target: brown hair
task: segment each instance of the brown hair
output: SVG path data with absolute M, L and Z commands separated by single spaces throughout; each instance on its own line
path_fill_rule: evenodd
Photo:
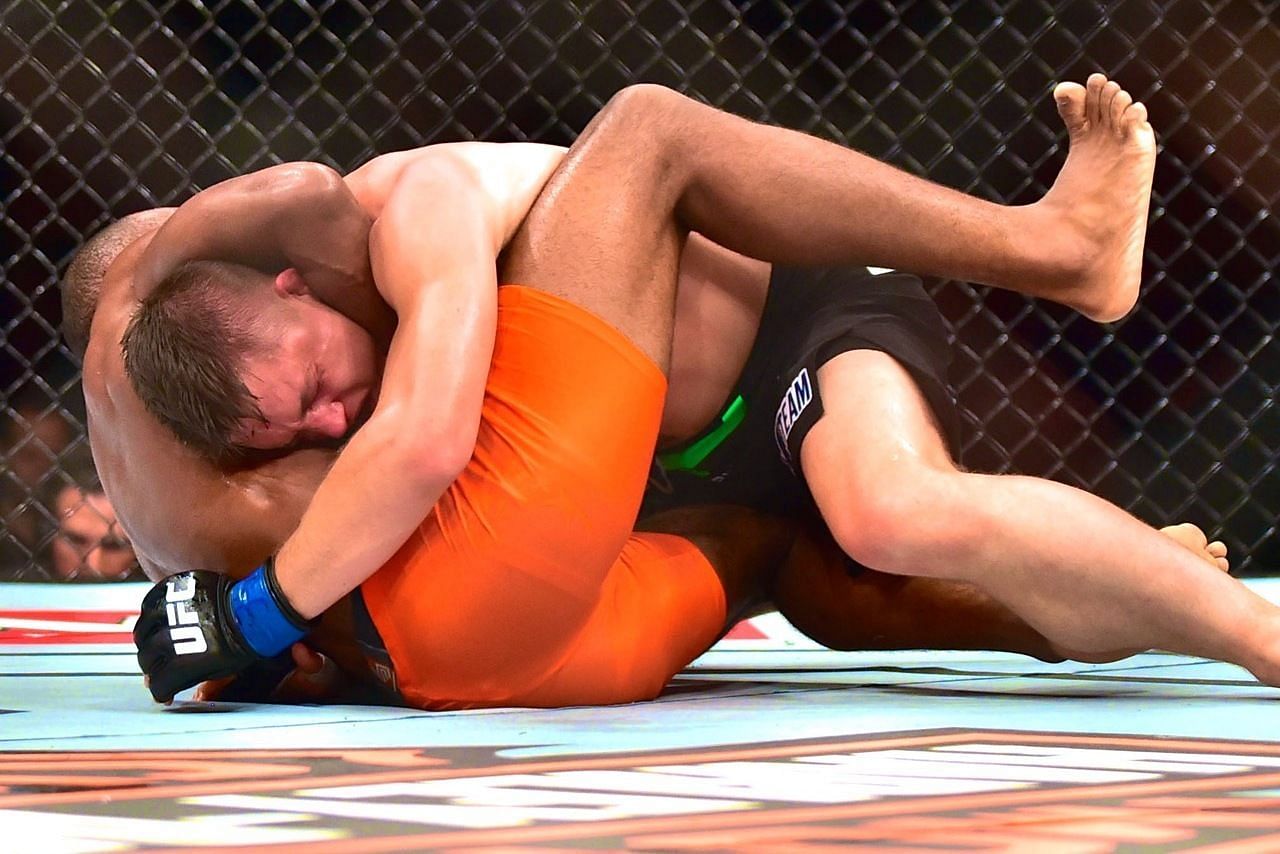
M 231 462 L 241 455 L 231 436 L 245 418 L 263 418 L 256 401 L 240 377 L 249 354 L 263 349 L 263 337 L 256 333 L 261 323 L 256 317 L 260 302 L 250 298 L 255 285 L 228 263 L 194 262 L 182 266 L 163 281 L 140 305 L 121 339 L 126 374 L 147 410 L 191 448 L 215 462 Z
M 104 276 L 108 268 L 125 248 L 143 235 L 156 229 L 171 213 L 173 209 L 151 209 L 131 214 L 107 226 L 88 239 L 72 258 L 60 284 L 62 315 L 62 333 L 69 347 L 78 358 L 83 359 L 88 342 L 91 325 L 99 299 Z

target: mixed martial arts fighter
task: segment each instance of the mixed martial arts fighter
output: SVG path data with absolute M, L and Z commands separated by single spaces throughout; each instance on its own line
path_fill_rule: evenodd
M 647 101 L 659 100 L 659 106 L 665 109 L 683 109 L 687 106 L 684 101 L 673 100 L 669 93 L 658 94 L 656 90 L 641 90 L 645 93 L 643 97 Z M 634 109 L 634 105 L 628 103 L 627 105 L 630 109 L 627 111 L 623 111 L 621 108 L 613 111 L 611 118 L 617 118 L 617 113 L 621 112 L 639 112 L 643 114 L 643 110 L 638 111 Z M 627 121 L 619 123 L 628 124 L 635 122 L 640 121 L 639 117 L 627 115 Z M 639 100 L 641 96 L 631 92 L 626 100 L 629 102 Z M 672 195 L 665 198 L 669 201 L 675 202 L 679 200 L 679 195 Z M 779 236 L 770 234 L 769 236 L 765 238 L 766 242 L 770 239 L 777 239 Z M 597 135 L 600 135 L 600 128 L 595 128 Z M 572 166 L 573 162 L 571 159 L 570 164 L 570 172 L 572 172 Z M 608 127 L 608 121 L 603 122 L 604 127 Z M 573 186 L 571 181 L 564 186 Z M 783 237 L 782 240 L 784 245 L 787 238 Z M 787 251 L 784 247 L 783 254 Z M 650 105 L 651 104 L 646 104 L 647 109 Z M 553 192 L 555 192 L 554 188 L 555 186 L 553 183 Z M 1082 98 L 1080 103 L 1084 103 Z M 403 325 L 403 316 L 401 319 Z M 1143 206 L 1145 207 L 1145 201 Z M 1070 100 L 1069 98 L 1065 100 Z

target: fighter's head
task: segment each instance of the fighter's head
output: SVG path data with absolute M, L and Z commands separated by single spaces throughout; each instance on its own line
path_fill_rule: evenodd
M 128 215 L 107 226 L 86 241 L 73 258 L 61 282 L 62 319 L 62 332 L 69 346 L 78 357 L 83 358 L 87 346 L 90 328 L 99 299 L 106 271 L 124 249 L 141 237 L 154 232 L 173 212 L 174 208 L 155 208 Z
M 378 363 L 373 339 L 361 326 L 316 300 L 298 274 L 291 270 L 275 277 L 234 265 L 199 261 L 183 266 L 166 280 L 140 306 L 122 338 L 126 373 L 146 408 L 180 438 L 202 454 L 218 462 L 233 462 L 247 450 L 281 450 L 302 444 L 335 442 L 346 437 L 368 413 L 378 382 Z

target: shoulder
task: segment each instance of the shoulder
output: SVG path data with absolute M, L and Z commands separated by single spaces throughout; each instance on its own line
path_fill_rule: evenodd
M 459 142 L 436 144 L 377 156 L 349 174 L 344 180 L 365 209 L 375 217 L 379 215 L 387 199 L 406 177 L 433 173 L 464 177 L 481 193 L 501 205 L 512 197 L 527 198 L 530 187 L 540 188 L 564 156 L 565 148 L 534 143 L 505 143 Z

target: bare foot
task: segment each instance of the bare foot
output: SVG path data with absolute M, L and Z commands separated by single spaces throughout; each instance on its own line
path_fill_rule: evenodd
M 1197 526 L 1191 523 L 1183 523 L 1161 528 L 1160 532 L 1195 554 L 1215 568 L 1225 573 L 1230 569 L 1225 542 L 1217 541 L 1209 542 L 1204 532 Z M 1115 661 L 1141 653 L 1143 649 L 1130 649 L 1084 653 L 1050 645 L 1055 653 L 1064 658 L 1094 663 L 1102 663 Z
M 1230 567 L 1226 545 L 1220 541 L 1209 542 L 1203 531 L 1191 522 L 1160 528 L 1160 532 L 1199 556 L 1204 560 L 1223 572 L 1229 572 Z
M 1138 294 L 1156 151 L 1154 136 L 1145 107 L 1113 81 L 1100 74 L 1092 74 L 1085 87 L 1073 82 L 1060 83 L 1054 90 L 1054 98 L 1069 135 L 1069 153 L 1062 170 L 1048 194 L 1035 206 L 1045 219 L 1040 234 L 1061 239 L 1065 285 L 1051 297 L 1102 323 L 1120 319 L 1132 309 Z

